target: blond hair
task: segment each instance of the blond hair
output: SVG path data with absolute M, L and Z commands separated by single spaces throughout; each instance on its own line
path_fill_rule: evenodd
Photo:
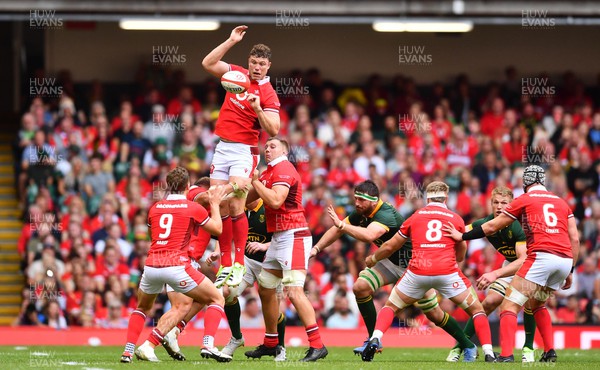
M 498 186 L 492 190 L 491 196 L 493 197 L 497 195 L 510 198 L 510 200 L 514 200 L 514 195 L 511 189 L 507 187 L 503 186 Z
M 426 186 L 426 192 L 427 198 L 435 202 L 443 202 L 447 197 L 449 190 L 449 186 L 443 182 L 439 181 L 435 181 Z

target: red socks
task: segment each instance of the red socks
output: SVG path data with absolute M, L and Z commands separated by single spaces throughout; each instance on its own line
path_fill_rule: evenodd
M 308 337 L 309 343 L 309 347 L 316 348 L 318 349 L 323 347 L 323 342 L 322 342 L 320 334 L 318 325 L 316 323 L 314 324 L 306 327 L 305 329 Z M 277 343 L 278 342 L 278 338 L 276 337 L 275 339 Z
M 242 214 L 235 216 L 231 217 L 233 233 L 233 242 L 235 249 L 235 262 L 244 265 L 244 261 L 245 247 L 247 242 L 248 234 L 248 226 L 249 228 L 248 220 L 244 212 Z
M 222 307 L 217 305 L 212 304 L 207 307 L 204 317 L 204 322 L 205 330 L 204 332 L 205 336 L 209 336 L 214 337 L 217 331 L 219 324 L 221 320 L 224 316 L 224 311 Z
M 543 341 L 544 345 L 544 351 L 546 352 L 550 350 L 550 349 L 554 349 L 553 332 L 552 324 L 550 316 L 545 306 L 541 306 L 534 310 L 533 313 L 537 327 L 539 331 Z
M 232 244 L 233 237 L 232 222 L 231 218 L 228 214 L 227 216 L 222 217 L 222 234 L 218 238 L 221 254 L 221 266 L 232 266 L 231 248 Z
M 390 328 L 394 319 L 395 315 L 394 310 L 390 307 L 384 306 L 379 312 L 377 316 L 377 322 L 376 320 L 375 330 L 378 330 L 384 333 Z
M 184 330 L 187 324 L 184 320 L 181 320 L 177 325 L 176 327 L 180 330 L 180 334 Z
M 148 341 L 155 345 L 155 346 L 159 346 L 162 342 L 164 336 L 156 327 L 151 333 L 149 336 Z
M 134 345 L 136 344 L 139 338 L 141 332 L 144 327 L 146 319 L 146 315 L 142 312 L 138 310 L 134 310 L 131 315 L 129 320 L 127 334 L 127 343 L 131 343 Z
M 265 333 L 264 343 L 263 343 L 265 347 L 269 347 L 270 348 L 276 347 L 278 343 L 278 333 Z
M 515 335 L 517 327 L 517 315 L 510 311 L 504 311 L 500 312 L 500 334 L 501 356 L 506 357 L 512 355 L 515 347 Z
M 487 316 L 484 312 L 480 312 L 473 315 L 473 322 L 475 329 L 475 331 L 482 345 L 488 344 L 492 345 L 491 337 L 491 333 L 489 323 Z

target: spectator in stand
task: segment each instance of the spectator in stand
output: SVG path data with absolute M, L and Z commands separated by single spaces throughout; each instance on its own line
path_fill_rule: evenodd
M 112 240 L 118 246 L 118 250 L 120 255 L 122 259 L 127 260 L 131 253 L 133 249 L 132 245 L 123 238 L 121 227 L 116 223 L 111 223 L 107 229 L 108 234 L 106 239 L 97 241 L 94 246 L 94 251 L 96 255 L 102 254 L 104 251 L 108 243 L 108 240 Z
M 449 169 L 452 173 L 458 167 L 468 168 L 472 166 L 474 157 L 478 149 L 476 143 L 468 139 L 462 126 L 455 126 L 452 131 L 452 135 L 449 143 L 446 149 L 446 161 Z
M 504 103 L 501 97 L 497 97 L 492 100 L 491 108 L 482 116 L 481 121 L 481 131 L 484 135 L 489 136 L 493 136 L 496 129 L 503 126 L 504 116 Z
M 97 255 L 97 265 L 94 278 L 96 283 L 96 289 L 101 292 L 105 291 L 107 281 L 111 275 L 116 275 L 119 279 L 123 290 L 127 290 L 130 278 L 129 267 L 120 261 L 121 257 L 117 248 L 116 241 L 109 239 L 106 242 L 106 247 L 100 258 Z
M 137 115 L 133 113 L 133 108 L 131 102 L 126 100 L 121 103 L 119 115 L 114 118 L 111 122 L 110 127 L 110 134 L 116 134 L 122 142 L 127 140 L 122 136 L 128 132 L 132 124 L 141 119 Z
M 326 327 L 333 329 L 357 329 L 359 322 L 358 316 L 350 310 L 349 305 L 349 300 L 343 291 L 336 294 L 334 306 L 332 314 L 328 318 L 326 322 Z
M 185 106 L 191 105 L 193 114 L 198 114 L 202 112 L 202 107 L 199 101 L 194 97 L 193 93 L 192 88 L 188 86 L 185 86 L 180 89 L 177 97 L 170 100 L 167 107 L 167 115 L 170 117 L 175 117 L 183 113 Z
M 264 328 L 264 321 L 260 306 L 259 307 L 258 300 L 254 297 L 247 297 L 244 308 L 241 313 L 240 320 L 240 324 L 241 328 Z
M 595 289 L 596 285 L 600 282 L 600 274 L 597 270 L 596 258 L 590 256 L 586 258 L 581 266 L 577 269 L 576 274 L 576 291 L 577 297 L 581 298 L 594 299 L 600 299 L 600 297 L 595 296 Z
M 68 327 L 67 322 L 57 301 L 50 301 L 45 305 L 43 312 L 43 317 L 41 321 L 42 325 L 47 326 L 51 328 L 58 329 L 67 329 Z
M 86 206 L 90 213 L 95 213 L 98 209 L 102 197 L 108 192 L 114 192 L 115 182 L 112 174 L 102 170 L 101 166 L 104 159 L 103 155 L 99 153 L 95 153 L 91 158 L 89 171 L 87 175 L 85 176 L 83 186 L 84 190 L 83 194 L 87 197 Z
M 513 126 L 510 131 L 510 140 L 505 142 L 502 147 L 502 155 L 508 162 L 512 166 L 519 164 L 524 162 L 523 157 L 530 153 L 526 150 L 528 149 L 527 144 L 526 137 L 523 136 L 523 131 L 521 126 Z
M 579 305 L 580 303 L 576 295 L 570 295 L 567 300 L 566 306 L 558 308 L 556 312 L 556 323 L 568 324 L 572 324 L 581 323 L 585 322 L 586 317 L 581 311 Z
M 369 178 L 369 165 L 374 164 L 376 167 L 377 173 L 381 176 L 385 176 L 385 161 L 381 156 L 377 154 L 374 142 L 368 142 L 363 145 L 362 152 L 355 160 L 353 165 L 354 169 L 360 177 L 365 179 Z
M 115 299 L 107 303 L 108 313 L 107 317 L 102 319 L 98 320 L 97 326 L 104 329 L 122 329 L 127 328 L 128 324 L 128 317 L 122 315 L 122 303 L 118 300 Z

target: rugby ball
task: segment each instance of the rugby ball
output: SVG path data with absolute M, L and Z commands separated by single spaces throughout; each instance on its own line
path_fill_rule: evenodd
M 222 75 L 221 80 L 221 84 L 225 90 L 232 93 L 237 94 L 245 92 L 250 86 L 250 81 L 249 77 L 245 74 L 239 71 L 229 71 Z

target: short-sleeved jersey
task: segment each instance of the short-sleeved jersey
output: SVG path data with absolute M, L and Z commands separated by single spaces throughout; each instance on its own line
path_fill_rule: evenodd
M 196 224 L 205 225 L 210 219 L 206 210 L 199 204 L 189 201 L 184 195 L 176 194 L 171 194 L 167 198 L 156 203 L 150 208 L 148 216 L 148 223 L 151 233 L 151 244 L 146 263 L 147 266 L 158 267 L 185 265 L 190 262 L 188 255 L 188 248 L 192 232 Z
M 202 228 L 200 224 L 196 223 L 193 229 L 189 244 L 188 253 L 189 257 L 198 262 L 203 256 L 210 241 L 211 235 L 206 231 Z M 194 185 L 190 187 L 188 192 L 187 199 L 191 201 L 196 202 L 196 198 L 201 194 L 208 190 L 205 188 Z M 210 210 L 207 210 L 207 211 L 210 216 Z
M 271 189 L 275 186 L 285 186 L 289 188 L 289 192 L 285 200 L 279 209 L 274 209 L 265 204 L 265 214 L 267 222 L 267 231 L 273 233 L 293 229 L 308 227 L 302 204 L 302 185 L 300 176 L 292 164 L 288 160 L 286 156 L 282 156 L 271 161 L 268 165 L 266 170 L 261 174 L 259 179 L 267 188 Z
M 270 82 L 270 78 L 268 76 L 259 81 L 251 80 L 250 88 L 245 92 L 241 94 L 235 94 L 230 92 L 226 92 L 225 98 L 220 110 L 219 116 L 216 125 L 215 134 L 221 138 L 230 141 L 254 146 L 258 146 L 259 131 L 261 127 L 257 116 L 247 99 L 248 92 L 260 97 L 260 105 L 265 112 L 271 112 L 279 114 L 280 103 L 276 93 Z M 240 71 L 248 76 L 248 70 L 240 66 L 229 64 L 229 71 Z
M 548 191 L 542 186 L 532 186 L 528 192 L 520 196 L 514 200 L 507 206 L 503 212 L 513 219 L 520 221 L 526 236 L 527 244 L 527 251 L 528 255 L 533 252 L 542 252 L 549 253 L 568 258 L 573 258 L 572 253 L 570 240 L 568 230 L 568 219 L 574 216 L 568 204 L 561 198 Z
M 487 235 L 487 239 L 498 252 L 503 255 L 508 262 L 512 262 L 517 259 L 516 248 L 517 244 L 526 244 L 526 236 L 519 222 L 515 221 L 508 226 L 491 235 Z M 469 231 L 474 227 L 482 225 L 484 223 L 493 219 L 494 215 L 492 214 L 484 218 L 479 219 L 466 226 L 465 230 Z
M 379 200 L 375 208 L 371 214 L 366 216 L 354 211 L 349 214 L 344 221 L 352 225 L 367 228 L 371 223 L 376 223 L 387 231 L 372 243 L 380 247 L 397 233 L 404 221 L 404 219 L 391 204 Z M 412 249 L 411 239 L 409 239 L 400 250 L 391 255 L 388 259 L 396 265 L 407 269 L 411 257 Z
M 247 215 L 249 225 L 247 243 L 256 242 L 264 244 L 270 242 L 272 237 L 272 233 L 268 232 L 267 228 L 264 203 L 260 198 L 259 202 L 255 208 L 246 210 L 246 217 Z M 263 252 L 249 253 L 246 249 L 245 256 L 253 260 L 261 262 L 263 261 L 267 251 Z
M 418 210 L 405 221 L 398 232 L 401 237 L 412 239 L 412 257 L 408 269 L 416 274 L 430 276 L 450 274 L 457 271 L 458 267 L 456 259 L 456 242 L 448 236 L 444 235 L 443 226 L 449 223 L 453 224 L 458 231 L 464 232 L 465 226 L 463 219 L 457 214 L 449 210 L 444 203 L 431 202 L 426 206 Z

